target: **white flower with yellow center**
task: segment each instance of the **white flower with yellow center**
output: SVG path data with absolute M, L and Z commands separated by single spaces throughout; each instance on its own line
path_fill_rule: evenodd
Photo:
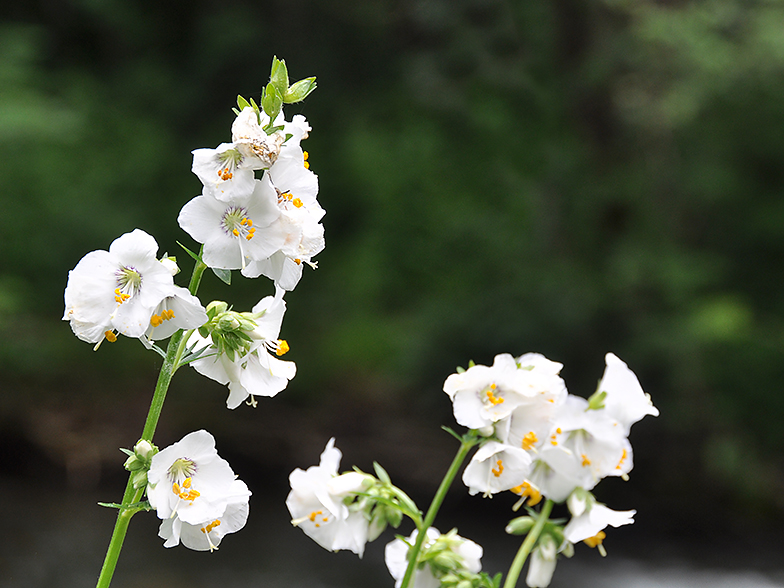
M 199 526 L 223 517 L 229 504 L 236 496 L 235 475 L 228 463 L 217 455 L 214 437 L 206 431 L 201 430 L 186 435 L 183 439 L 160 451 L 152 458 L 148 478 L 147 494 L 151 506 L 157 510 L 158 517 L 165 520 L 176 517 L 184 523 Z
M 633 523 L 636 510 L 624 511 L 614 511 L 599 503 L 594 503 L 586 508 L 582 514 L 571 519 L 564 529 L 564 535 L 567 541 L 574 543 L 582 541 L 591 547 L 598 548 L 602 556 L 607 555 L 601 543 L 606 536 L 603 530 L 608 526 L 617 527 Z
M 198 242 L 204 244 L 203 260 L 209 267 L 227 269 L 244 269 L 249 262 L 264 260 L 281 248 L 286 236 L 275 223 L 280 215 L 275 189 L 268 180 L 254 180 L 254 190 L 246 197 L 234 198 L 229 202 L 223 202 L 206 193 L 193 199 L 182 208 L 178 218 L 179 225 Z
M 351 512 L 342 500 L 353 493 L 363 491 L 365 477 L 352 472 L 339 477 L 337 472 L 342 454 L 334 445 L 334 438 L 330 439 L 321 455 L 319 465 L 309 467 L 306 471 L 298 468 L 291 473 L 289 478 L 291 490 L 285 502 L 292 517 L 292 524 L 298 527 L 321 546 L 329 550 L 349 550 L 362 557 L 369 533 L 370 523 L 364 512 L 358 511 Z
M 100 343 L 105 338 L 113 342 L 118 332 L 133 338 L 141 337 L 149 326 L 152 314 L 161 301 L 175 293 L 173 278 L 168 268 L 156 258 L 158 246 L 154 238 L 139 228 L 121 236 L 112 243 L 108 251 L 93 251 L 81 259 L 74 269 L 70 271 L 65 294 L 65 312 L 62 320 L 68 320 L 74 333 L 82 340 L 93 343 Z
M 237 198 L 243 198 L 252 193 L 255 187 L 255 175 L 253 169 L 242 167 L 247 158 L 243 155 L 237 145 L 230 143 L 223 143 L 215 149 L 197 149 L 192 152 L 193 158 L 192 171 L 198 176 L 205 188 L 205 193 L 221 201 L 227 202 Z
M 296 363 L 278 359 L 289 350 L 288 342 L 278 339 L 286 306 L 283 296 L 284 291 L 277 287 L 276 295 L 266 297 L 253 307 L 252 313 L 264 313 L 261 317 L 255 320 L 256 328 L 246 333 L 252 341 L 246 354 L 239 357 L 230 357 L 224 354 L 214 354 L 209 350 L 205 353 L 205 357 L 189 363 L 199 373 L 229 387 L 228 408 L 234 409 L 251 396 L 274 396 L 285 388 L 296 373 Z M 188 344 L 196 343 L 196 350 L 209 347 L 216 351 L 210 338 L 203 338 L 195 331 Z M 251 404 L 255 406 L 255 400 L 251 399 Z
M 207 322 L 208 318 L 206 312 L 199 299 L 190 293 L 187 289 L 175 286 L 174 293 L 166 298 L 157 306 L 152 315 L 149 326 L 144 335 L 143 340 L 154 341 L 166 339 L 179 329 L 195 329 Z
M 522 484 L 527 478 L 531 468 L 532 459 L 530 454 L 522 448 L 503 444 L 493 441 L 489 441 L 480 447 L 464 470 L 462 480 L 469 489 L 469 494 L 474 495 L 480 492 L 486 497 L 504 490 L 509 490 Z
M 213 551 L 217 549 L 225 535 L 238 531 L 245 525 L 249 511 L 249 498 L 251 494 L 244 482 L 240 480 L 234 480 L 230 489 L 227 505 L 223 515 L 196 525 L 184 522 L 177 516 L 164 519 L 160 525 L 159 536 L 165 540 L 164 547 L 172 547 L 181 543 L 190 549 L 200 551 Z

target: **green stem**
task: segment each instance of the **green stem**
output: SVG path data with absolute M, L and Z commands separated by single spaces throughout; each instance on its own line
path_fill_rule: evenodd
M 168 344 L 165 358 L 160 371 L 141 438 L 151 442 L 153 438 L 171 380 L 178 367 L 186 346 L 187 341 L 181 329 L 171 336 Z M 96 588 L 109 588 L 119 557 L 127 530 L 132 516 L 141 509 L 128 506 L 140 501 L 144 492 L 144 488 L 136 489 L 133 485 L 131 474 L 127 483 L 115 525 L 97 583 Z M 201 262 L 197 262 L 194 268 L 189 285 L 189 290 L 194 296 L 198 289 L 203 273 L 207 266 Z
M 504 584 L 502 588 L 514 588 L 527 558 L 534 547 L 549 517 L 553 507 L 553 501 L 548 499 L 543 506 L 534 526 L 526 537 L 516 555 L 511 565 Z
M 409 551 L 408 555 L 409 561 L 400 588 L 407 588 L 411 582 L 421 548 L 426 538 L 427 531 L 433 523 L 443 501 L 455 477 L 471 448 L 479 442 L 473 431 L 462 438 L 460 447 L 441 483 L 433 499 L 422 523 L 418 528 L 416 541 Z

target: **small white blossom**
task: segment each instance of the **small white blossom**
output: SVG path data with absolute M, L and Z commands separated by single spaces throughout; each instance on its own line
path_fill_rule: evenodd
M 65 312 L 62 320 L 68 320 L 74 333 L 82 340 L 93 343 L 99 343 L 105 338 L 114 341 L 116 332 L 135 338 L 142 336 L 149 326 L 152 313 L 164 298 L 174 295 L 175 288 L 170 270 L 156 258 L 158 246 L 154 238 L 139 228 L 121 236 L 112 243 L 108 251 L 93 251 L 81 259 L 74 269 L 70 271 L 65 294 Z
M 337 472 L 342 454 L 334 445 L 334 437 L 327 444 L 321 456 L 319 465 L 310 467 L 304 471 L 298 467 L 291 473 L 289 478 L 291 489 L 286 501 L 294 525 L 298 527 L 321 546 L 329 550 L 349 550 L 362 557 L 370 529 L 368 519 L 362 511 L 352 511 L 343 503 L 343 499 L 353 493 L 360 492 L 365 488 L 366 477 L 353 472 L 338 476 Z
M 277 287 L 276 295 L 266 297 L 253 307 L 252 313 L 264 313 L 261 317 L 255 320 L 256 328 L 246 334 L 253 340 L 246 355 L 232 358 L 226 355 L 218 354 L 210 338 L 202 338 L 196 331 L 192 334 L 189 344 L 196 342 L 196 350 L 209 347 L 204 356 L 189 364 L 201 374 L 229 387 L 228 408 L 236 408 L 250 396 L 262 396 L 271 397 L 283 390 L 296 373 L 296 363 L 289 361 L 285 361 L 277 358 L 287 352 L 289 348 L 286 341 L 278 339 L 286 306 L 283 296 L 284 291 Z
M 190 293 L 187 289 L 175 286 L 173 294 L 164 298 L 154 311 L 150 320 L 150 324 L 141 340 L 154 341 L 168 338 L 179 329 L 195 329 L 207 322 L 208 318 L 206 312 L 199 299 Z
M 536 547 L 532 552 L 526 579 L 526 584 L 531 588 L 547 588 L 549 585 L 556 567 L 558 546 L 552 536 L 548 534 L 541 537 Z
M 229 503 L 235 500 L 237 493 L 234 473 L 228 463 L 218 456 L 213 436 L 206 431 L 200 430 L 187 435 L 181 440 L 155 454 L 152 458 L 148 478 L 147 496 L 152 507 L 156 509 L 159 517 L 164 520 L 176 517 L 184 523 L 197 526 L 223 517 Z
M 238 531 L 245 525 L 249 511 L 248 499 L 251 494 L 244 482 L 235 479 L 228 495 L 228 502 L 224 513 L 220 516 L 196 525 L 184 522 L 177 515 L 163 520 L 159 529 L 159 536 L 165 540 L 164 547 L 172 547 L 181 543 L 190 549 L 200 551 L 212 551 L 217 549 L 225 535 Z
M 524 482 L 530 473 L 532 458 L 524 449 L 507 445 L 490 440 L 478 449 L 465 469 L 462 477 L 463 481 L 469 489 L 469 494 L 474 495 L 480 492 L 487 496 L 519 486 Z

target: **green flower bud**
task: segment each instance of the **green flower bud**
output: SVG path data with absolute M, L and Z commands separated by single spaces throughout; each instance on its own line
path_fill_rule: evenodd
M 228 309 L 228 303 L 221 301 L 212 301 L 207 305 L 206 310 L 209 319 L 212 319 L 219 314 L 226 312 Z
M 528 533 L 533 527 L 535 523 L 534 519 L 528 516 L 522 516 L 511 520 L 505 528 L 506 534 L 519 535 L 523 535 Z
M 283 98 L 282 94 L 271 81 L 266 86 L 261 99 L 261 105 L 264 111 L 270 118 L 271 123 L 276 119 L 282 108 L 283 102 Z
M 240 320 L 237 317 L 230 313 L 224 313 L 217 318 L 217 324 L 215 328 L 225 332 L 234 331 L 239 329 L 241 324 Z
M 289 89 L 289 81 L 287 69 L 284 60 L 279 60 L 274 56 L 271 69 L 270 82 L 278 91 L 282 96 Z
M 283 93 L 283 97 L 284 103 L 289 104 L 299 102 L 309 95 L 312 91 L 316 89 L 316 77 L 310 77 L 297 81 Z

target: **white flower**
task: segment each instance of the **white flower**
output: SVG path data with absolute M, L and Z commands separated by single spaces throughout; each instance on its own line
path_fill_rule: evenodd
M 602 545 L 602 540 L 606 537 L 603 531 L 608 525 L 616 528 L 620 526 L 634 523 L 633 515 L 637 514 L 635 510 L 625 511 L 614 511 L 601 504 L 595 503 L 585 510 L 582 514 L 571 519 L 564 529 L 564 535 L 567 541 L 574 543 L 582 541 L 592 547 L 599 547 L 601 554 L 605 555 Z
M 528 477 L 531 467 L 532 459 L 529 453 L 523 449 L 493 441 L 489 441 L 479 448 L 465 469 L 462 477 L 463 481 L 469 489 L 469 494 L 474 495 L 480 492 L 487 496 L 521 485 Z
M 604 402 L 605 410 L 624 427 L 626 434 L 632 425 L 647 415 L 658 416 L 660 412 L 653 405 L 649 395 L 645 394 L 636 376 L 625 363 L 612 353 L 607 353 L 606 358 L 606 368 L 598 387 L 598 391 L 607 393 Z
M 235 479 L 229 493 L 226 509 L 222 515 L 212 520 L 208 520 L 196 525 L 184 522 L 177 516 L 171 517 L 162 521 L 159 530 L 159 536 L 165 540 L 164 547 L 172 547 L 177 545 L 181 542 L 190 549 L 200 551 L 212 551 L 218 548 L 222 539 L 226 535 L 240 530 L 245 524 L 247 520 L 249 509 L 248 499 L 251 494 L 244 482 Z
M 208 350 L 206 356 L 189 364 L 198 372 L 222 384 L 228 384 L 230 392 L 227 401 L 228 408 L 236 408 L 251 395 L 271 397 L 283 390 L 296 373 L 296 366 L 294 362 L 281 360 L 276 357 L 285 354 L 288 349 L 288 344 L 278 338 L 286 306 L 283 297 L 283 290 L 277 287 L 275 296 L 267 296 L 252 308 L 253 313 L 265 313 L 261 317 L 255 320 L 256 328 L 246 334 L 254 340 L 247 354 L 234 358 Z M 198 342 L 196 349 L 212 346 L 211 338 L 201 338 L 195 331 L 188 343 Z
M 148 474 L 147 494 L 151 505 L 156 509 L 159 518 L 166 520 L 175 516 L 184 523 L 197 526 L 216 520 L 223 516 L 229 503 L 236 501 L 237 492 L 234 473 L 228 463 L 217 455 L 214 437 L 206 431 L 200 430 L 187 435 L 180 441 L 162 450 L 153 456 Z
M 223 202 L 206 193 L 193 199 L 182 208 L 178 218 L 179 225 L 198 242 L 204 244 L 203 261 L 210 267 L 226 269 L 242 269 L 251 261 L 265 260 L 284 245 L 285 235 L 275 222 L 280 215 L 275 190 L 268 180 L 254 180 L 254 190 L 246 197 L 237 197 L 228 202 Z
M 158 246 L 154 238 L 139 228 L 121 236 L 112 243 L 108 251 L 94 251 L 86 255 L 69 274 L 68 282 L 65 292 L 65 312 L 62 320 L 69 320 L 74 333 L 82 340 L 97 344 L 107 337 L 111 341 L 116 339 L 115 331 L 134 338 L 141 337 L 150 324 L 150 319 L 155 309 L 163 299 L 174 294 L 175 288 L 170 270 L 156 258 Z
M 543 536 L 539 541 L 536 548 L 532 551 L 525 583 L 531 588 L 546 588 L 550 583 L 556 567 L 558 547 L 553 537 L 549 534 Z
M 227 202 L 237 198 L 243 198 L 251 194 L 255 187 L 255 175 L 252 169 L 242 167 L 246 159 L 234 143 L 223 143 L 215 149 L 197 149 L 192 152 L 193 158 L 192 171 L 198 176 L 205 188 L 205 193 L 221 201 Z
M 355 476 L 350 473 L 338 477 L 337 472 L 342 454 L 334 445 L 334 437 L 328 442 L 317 466 L 312 466 L 305 471 L 297 467 L 289 476 L 291 490 L 286 501 L 294 525 L 300 528 L 317 543 L 328 550 L 349 550 L 362 557 L 369 532 L 369 521 L 362 511 L 351 512 L 343 502 L 344 498 L 352 493 L 360 492 L 364 489 L 365 476 Z
M 529 354 L 520 357 L 526 363 L 518 365 L 518 361 L 509 354 L 501 354 L 496 356 L 492 367 L 476 365 L 463 372 L 450 375 L 444 383 L 444 390 L 452 399 L 455 418 L 458 423 L 471 429 L 482 429 L 505 419 L 518 407 L 533 402 L 540 397 L 554 400 L 565 395 L 565 387 L 562 379 L 557 375 L 561 365 L 550 361 L 538 354 Z
M 207 322 L 208 318 L 205 310 L 198 298 L 190 293 L 187 289 L 175 286 L 173 294 L 163 299 L 153 312 L 148 329 L 146 331 L 142 340 L 155 341 L 167 338 L 180 329 L 195 329 Z
M 421 570 L 417 565 L 410 587 L 415 588 L 438 588 L 441 584 L 440 577 L 448 571 L 459 571 L 464 570 L 477 575 L 481 570 L 482 547 L 472 541 L 459 536 L 454 530 L 443 536 L 437 529 L 429 527 L 417 561 L 429 561 Z M 415 530 L 406 540 L 396 539 L 385 546 L 385 561 L 390 573 L 395 580 L 395 587 L 400 588 L 409 562 L 408 557 L 409 545 L 413 547 L 419 531 Z M 435 549 L 440 555 L 430 559 L 427 554 Z M 432 564 L 436 563 L 435 570 Z

